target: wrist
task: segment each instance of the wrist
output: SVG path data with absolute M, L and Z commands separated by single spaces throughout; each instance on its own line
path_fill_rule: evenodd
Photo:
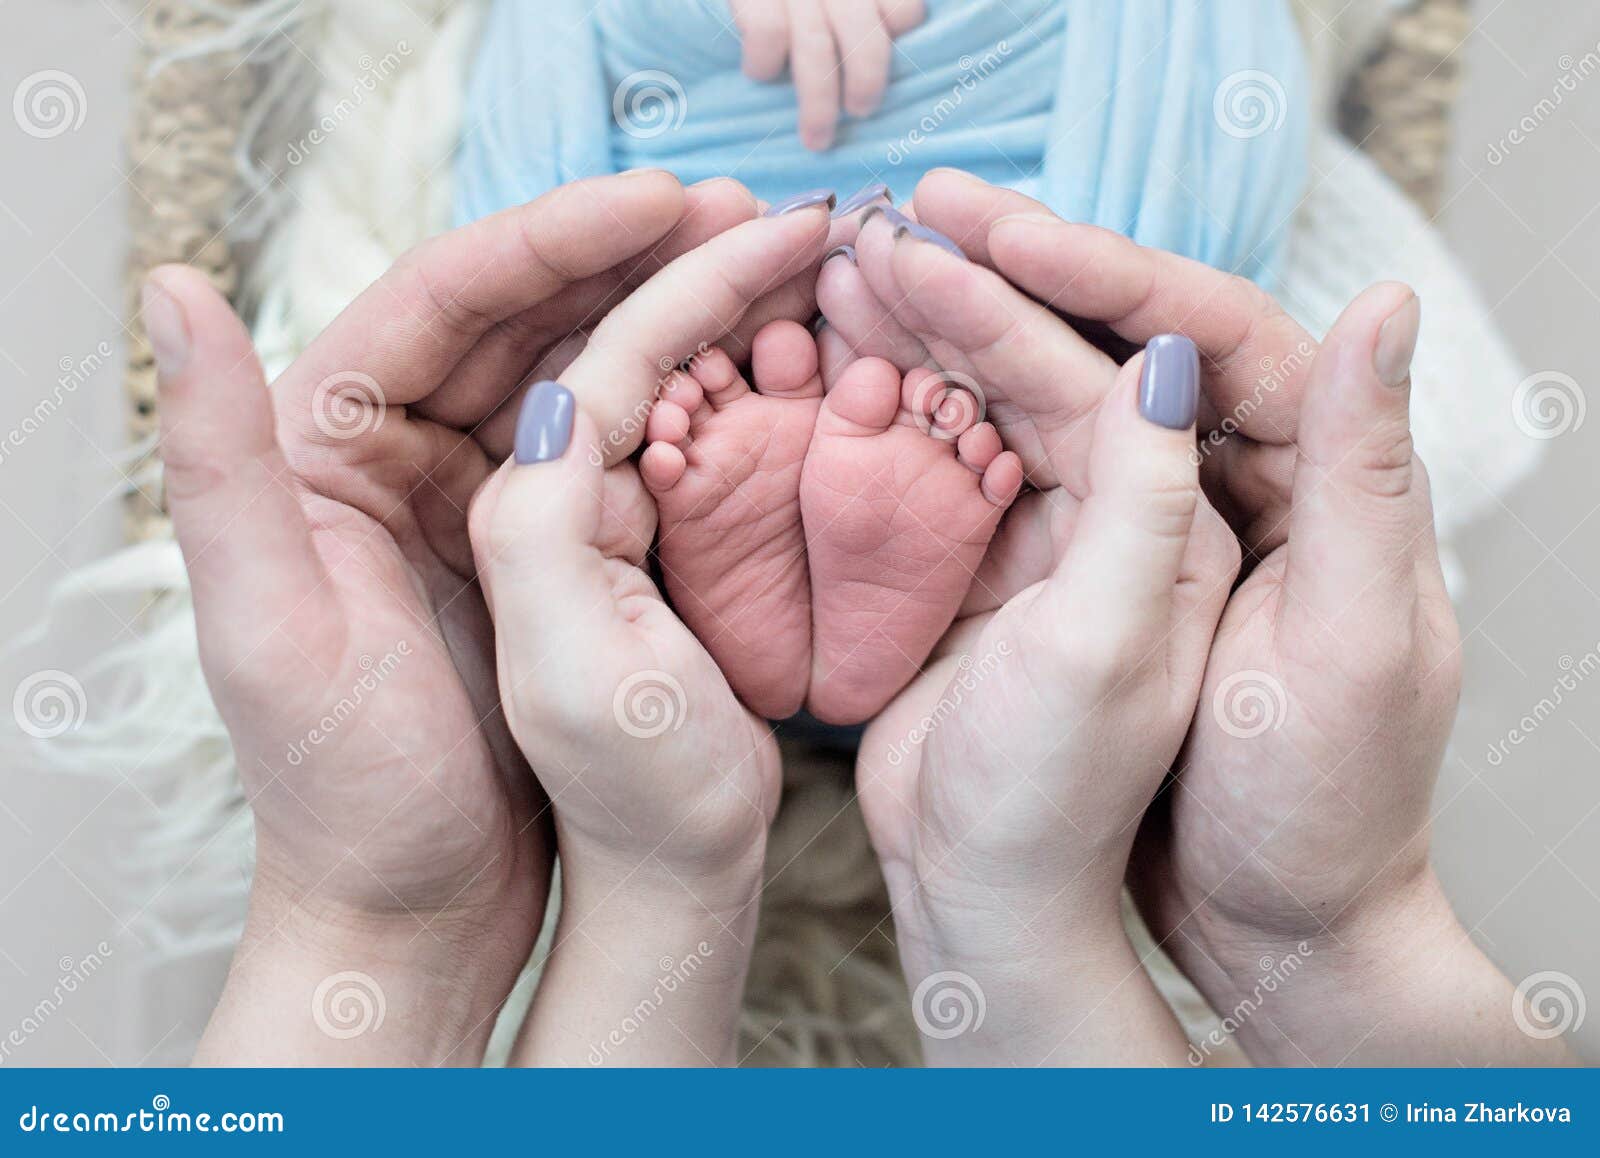
M 494 1021 L 527 958 L 537 928 L 518 907 L 514 920 L 496 922 L 475 911 L 363 913 L 329 903 L 294 899 L 267 878 L 253 884 L 246 924 L 221 996 L 196 1056 L 198 1064 L 337 1065 L 480 1065 Z
M 561 861 L 561 913 L 534 1003 L 512 1057 L 516 1065 L 611 1065 L 690 1066 L 735 1064 L 738 1023 L 763 884 L 759 855 L 692 874 L 647 861 L 630 869 L 607 858 L 589 859 L 577 854 Z
M 947 895 L 930 904 L 926 890 L 918 889 L 895 906 L 896 937 L 926 1060 L 931 1065 L 1181 1065 L 1186 1045 L 1176 1021 L 1148 977 L 1126 931 L 1117 894 L 1097 889 L 1075 896 L 1070 889 L 1043 896 L 989 896 L 986 904 L 955 905 Z
M 1191 977 L 1254 1061 L 1271 1064 L 1559 1064 L 1568 1058 L 1563 1043 L 1535 1038 L 1518 1029 L 1513 1014 L 1513 986 L 1473 943 L 1455 915 L 1431 866 L 1348 909 L 1327 931 L 1292 942 L 1247 929 L 1210 927 L 1193 935 L 1193 945 L 1206 956 L 1182 952 L 1183 934 L 1172 941 Z

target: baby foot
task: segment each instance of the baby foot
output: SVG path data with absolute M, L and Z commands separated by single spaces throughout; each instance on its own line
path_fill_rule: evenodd
M 706 647 L 734 689 L 751 709 L 772 720 L 790 717 L 803 705 L 810 668 L 811 634 L 810 584 L 799 500 L 801 473 L 823 395 L 815 342 L 804 328 L 792 322 L 773 322 L 758 333 L 752 349 L 753 390 L 720 348 L 697 355 L 686 374 L 677 374 L 649 417 L 641 473 L 659 508 L 658 554 L 668 594 L 679 615 Z
M 852 364 L 827 393 L 804 467 L 800 494 L 813 592 L 813 656 L 808 709 L 828 723 L 854 723 L 873 717 L 914 675 L 954 619 L 1001 518 L 1022 484 L 1019 456 L 1003 449 L 994 426 L 978 420 L 973 396 L 929 370 L 914 370 L 903 380 L 890 362 L 868 357 Z

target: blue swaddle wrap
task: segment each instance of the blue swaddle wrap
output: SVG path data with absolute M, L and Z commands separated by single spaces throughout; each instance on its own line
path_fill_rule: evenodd
M 715 176 L 733 176 L 768 201 L 811 187 L 834 187 L 842 197 L 877 179 L 905 198 L 926 170 L 950 165 L 1037 197 L 1066 219 L 1099 224 L 1160 247 L 1269 283 L 1306 178 L 1307 88 L 1302 46 L 1286 0 L 928 0 L 926 23 L 897 40 L 891 81 L 880 111 L 862 120 L 844 119 L 832 150 L 813 154 L 800 144 L 793 84 L 751 82 L 740 73 L 741 46 L 725 0 L 495 0 L 470 83 L 457 175 L 456 218 L 463 223 L 533 198 L 566 181 L 639 167 L 669 168 L 687 183 Z

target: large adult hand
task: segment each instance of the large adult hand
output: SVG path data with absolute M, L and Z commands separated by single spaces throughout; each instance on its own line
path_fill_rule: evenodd
M 1379 287 L 1358 301 L 1319 347 L 1269 296 L 1245 281 L 1090 227 L 1062 222 L 1026 199 L 955 173 L 935 173 L 917 190 L 917 216 L 960 241 L 971 262 L 952 261 L 935 246 L 893 246 L 894 229 L 865 227 L 857 243 L 860 275 L 832 261 L 819 281 L 819 299 L 833 320 L 835 298 L 854 302 L 876 328 L 850 339 L 867 351 L 929 356 L 972 376 L 1034 448 L 1036 486 L 1011 512 L 970 595 L 968 612 L 1001 602 L 1040 578 L 1075 527 L 1085 458 L 1077 444 L 1111 377 L 1096 347 L 1177 330 L 1193 338 L 1202 356 L 1201 460 L 1209 494 L 1234 525 L 1257 568 L 1229 605 L 1213 655 L 1199 715 L 1175 785 L 1147 829 L 1138 875 L 1147 915 L 1219 1009 L 1233 1009 L 1259 986 L 1263 944 L 1280 960 L 1295 947 L 1323 946 L 1321 984 L 1240 1032 L 1258 1055 L 1391 1058 L 1564 1056 L 1512 1029 L 1510 986 L 1462 934 L 1427 864 L 1427 807 L 1460 684 L 1455 627 L 1440 577 L 1424 474 L 1412 458 L 1406 403 L 1417 305 L 1405 287 Z M 1280 713 L 1254 742 L 1241 744 L 1215 716 L 1258 695 Z M 1068 331 L 1063 318 L 1099 334 L 1094 345 Z
M 207 1060 L 474 1061 L 537 930 L 547 891 L 550 851 L 540 798 L 506 730 L 495 693 L 491 630 L 475 580 L 465 515 L 471 495 L 493 468 L 483 445 L 458 427 L 482 422 L 516 393 L 521 369 L 588 342 L 596 375 L 579 387 L 610 424 L 600 454 L 624 455 L 660 378 L 659 364 L 623 357 L 610 335 L 631 332 L 630 303 L 605 310 L 669 258 L 755 214 L 754 201 L 729 183 L 686 193 L 669 175 L 647 173 L 580 183 L 422 246 L 359 298 L 267 392 L 243 325 L 194 272 L 158 270 L 147 293 L 146 318 L 160 366 L 169 502 L 191 577 L 204 669 L 232 738 L 257 825 L 257 871 L 244 943 L 199 1056 Z M 760 297 L 818 230 L 778 222 L 724 250 L 746 275 L 727 284 L 730 296 Z M 666 361 L 685 358 L 742 312 L 718 300 L 648 330 Z M 364 992 L 371 1013 L 361 1035 L 339 1021 Z M 619 517 L 648 538 L 651 513 L 641 506 Z M 586 340 L 588 320 L 606 316 Z
M 1511 985 L 1472 944 L 1450 910 L 1428 860 L 1432 793 L 1455 713 L 1462 672 L 1458 631 L 1440 567 L 1426 474 L 1413 452 L 1409 421 L 1410 367 L 1420 320 L 1420 303 L 1408 287 L 1386 283 L 1352 302 L 1323 341 L 1306 379 L 1286 543 L 1270 553 L 1231 597 L 1210 656 L 1200 707 L 1170 789 L 1146 819 L 1133 876 L 1142 908 L 1165 945 L 1219 1010 L 1251 1010 L 1234 1021 L 1253 1057 L 1287 1063 L 1515 1064 L 1566 1060 L 1562 1044 L 1518 1032 Z M 1262 999 L 1263 973 L 1275 976 L 1279 996 Z

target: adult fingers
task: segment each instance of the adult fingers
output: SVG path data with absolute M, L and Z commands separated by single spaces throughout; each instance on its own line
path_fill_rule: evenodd
M 683 216 L 684 192 L 674 176 L 660 171 L 645 171 L 565 184 L 529 204 L 509 209 L 426 242 L 399 260 L 391 270 L 360 295 L 307 349 L 274 390 L 284 422 L 311 442 L 339 445 L 315 419 L 314 400 L 333 377 L 360 378 L 375 404 L 408 405 L 434 392 L 478 341 L 496 325 L 657 244 Z
M 877 296 L 857 266 L 855 246 L 833 251 L 824 261 L 816 279 L 816 295 L 818 308 L 833 330 L 842 338 L 857 357 L 878 357 L 888 361 L 903 373 L 928 363 L 930 354 L 922 341 L 903 326 Z
M 518 659 L 501 667 L 530 675 L 558 667 L 562 678 L 502 687 L 502 696 L 515 706 L 513 721 L 550 710 L 565 719 L 586 719 L 598 688 L 610 693 L 618 664 L 624 672 L 636 647 L 632 631 L 616 610 L 618 598 L 650 597 L 653 591 L 645 573 L 606 550 L 606 470 L 583 449 L 599 436 L 566 387 L 545 381 L 530 391 L 520 416 L 515 454 L 483 489 L 471 511 L 473 549 L 493 614 L 498 651 Z
M 1205 395 L 1216 412 L 1214 417 L 1203 416 L 1202 429 L 1226 419 L 1231 426 L 1259 442 L 1287 444 L 1295 439 L 1303 384 L 1317 347 L 1308 334 L 1253 282 L 1170 253 L 1145 247 L 1107 229 L 1065 222 L 1051 215 L 1005 216 L 993 222 L 987 236 L 988 254 L 999 272 L 1057 312 L 1106 324 L 1125 340 L 1142 343 L 1161 333 L 1182 332 L 1193 340 L 1201 353 Z
M 961 170 L 940 168 L 929 171 L 918 183 L 913 198 L 917 219 L 956 241 L 971 259 L 985 265 L 992 265 L 988 250 L 988 233 L 993 222 L 1004 216 L 1028 214 L 1046 214 L 1050 212 L 1044 204 L 1017 192 L 994 185 Z
M 1408 286 L 1386 282 L 1364 292 L 1345 310 L 1325 339 L 1308 375 L 1294 480 L 1285 582 L 1292 594 L 1283 614 L 1306 618 L 1307 639 L 1326 631 L 1343 640 L 1408 638 L 1416 592 L 1416 554 L 1427 530 L 1419 525 L 1409 408 L 1410 366 L 1420 323 L 1420 303 Z
M 621 299 L 664 266 L 713 237 L 756 216 L 756 200 L 740 183 L 728 179 L 714 179 L 684 189 L 682 215 L 659 239 L 622 257 L 617 263 L 493 325 L 452 368 L 439 387 L 416 401 L 416 413 L 453 427 L 468 429 L 482 422 L 525 381 L 559 377 L 535 365 L 552 346 L 593 327 Z
M 1200 502 L 1198 466 L 1193 450 L 1193 430 L 1199 394 L 1198 355 L 1192 343 L 1180 335 L 1155 338 L 1144 353 L 1124 367 L 1096 417 L 1088 491 L 1067 549 L 1039 598 L 1048 601 L 1050 621 L 1069 625 L 1069 636 L 1090 655 L 1106 659 L 1129 650 L 1153 648 L 1167 639 L 1173 617 L 1173 601 Z
M 293 487 L 294 479 L 276 442 L 272 402 L 247 330 L 225 301 L 197 270 L 168 265 L 153 272 L 145 285 L 143 316 L 157 359 L 165 486 L 177 538 L 188 569 L 202 647 L 217 657 L 221 678 L 252 655 L 300 669 L 305 661 L 293 649 L 268 646 L 279 627 L 292 618 L 309 627 L 325 613 L 327 599 L 317 597 L 325 575 Z
M 876 219 L 865 226 L 857 248 L 863 271 L 880 296 L 900 292 L 895 311 L 918 335 L 943 367 L 972 375 L 986 394 L 990 418 L 1022 458 L 1030 479 L 1039 489 L 1066 484 L 1073 493 L 1082 496 L 1090 426 L 1086 421 L 1115 379 L 1116 365 L 1056 316 L 1022 293 L 993 271 L 957 257 L 898 228 L 899 240 L 890 240 L 891 224 Z M 888 243 L 888 280 L 880 253 Z
M 824 200 L 772 216 L 764 216 L 723 233 L 664 268 L 620 304 L 596 327 L 586 347 L 566 370 L 563 381 L 576 394 L 602 434 L 604 460 L 609 466 L 629 456 L 642 440 L 644 423 L 661 381 L 671 369 L 736 327 L 755 302 L 818 259 L 827 235 L 829 202 Z

